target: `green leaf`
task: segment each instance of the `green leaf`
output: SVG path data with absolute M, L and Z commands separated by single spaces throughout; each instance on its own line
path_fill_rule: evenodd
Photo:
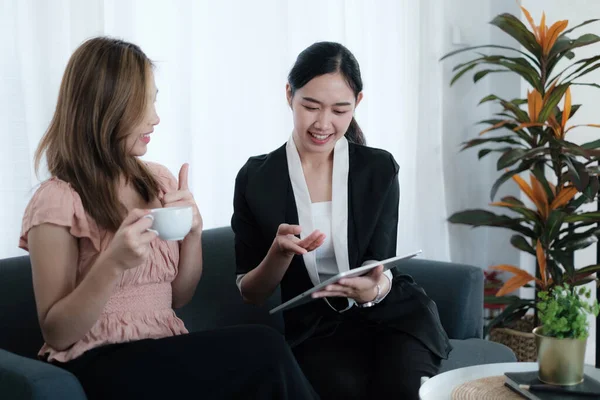
M 579 109 L 581 105 L 579 104 L 576 104 L 572 105 L 571 111 L 568 119 L 571 119 Z M 562 110 L 559 110 L 556 115 L 557 122 L 560 124 L 562 124 L 563 112 Z
M 588 185 L 583 192 L 583 195 L 587 197 L 590 201 L 593 201 L 596 197 L 600 189 L 600 184 L 598 176 L 590 176 L 590 180 Z
M 570 215 L 566 216 L 564 222 L 568 223 L 581 222 L 587 222 L 596 223 L 600 222 L 600 212 L 598 211 L 594 211 L 592 212 L 588 212 Z
M 573 261 L 572 252 L 566 252 L 563 250 L 556 250 L 554 251 L 549 251 L 552 258 L 562 265 L 566 272 L 568 276 L 573 277 L 574 275 L 574 265 Z M 551 275 L 556 283 L 556 274 L 560 274 L 556 271 L 560 270 L 551 270 Z
M 578 191 L 583 192 L 589 183 L 589 175 L 584 165 L 576 160 L 571 160 L 571 157 L 566 156 L 561 159 L 563 159 L 567 165 L 569 170 L 568 177 L 570 181 L 574 184 Z
M 467 72 L 471 70 L 477 66 L 477 64 L 473 64 L 466 67 L 456 74 L 455 75 L 452 79 L 450 83 L 450 86 L 453 86 L 454 83 Z
M 472 147 L 486 143 L 507 143 L 517 145 L 521 145 L 521 143 L 516 140 L 511 136 L 503 136 L 501 137 L 481 138 L 473 139 L 467 142 L 463 143 L 461 150 L 465 150 Z
M 565 153 L 569 153 L 573 155 L 583 157 L 589 160 L 591 156 L 589 151 L 581 146 L 578 145 L 574 143 L 564 140 L 560 141 L 563 147 L 569 150 Z
M 598 265 L 590 265 L 577 270 L 577 274 L 592 274 L 600 271 L 600 265 L 596 264 Z
M 512 211 L 520 214 L 524 216 L 526 220 L 527 220 L 536 224 L 540 223 L 539 219 L 538 214 L 534 211 L 528 208 L 519 200 L 512 196 L 506 196 L 500 200 L 504 202 L 512 205 L 512 207 L 498 206 L 499 207 L 505 207 Z
M 556 107 L 564 95 L 569 85 L 564 84 L 563 86 L 562 84 L 555 87 L 548 97 L 541 110 L 537 121 L 542 122 L 547 121 L 555 107 Z
M 558 235 L 560 231 L 564 221 L 566 215 L 563 211 L 559 210 L 554 210 L 549 213 L 546 225 L 546 243 L 551 243 Z
M 485 76 L 490 73 L 505 72 L 510 72 L 510 70 L 508 69 L 487 69 L 485 70 L 481 70 L 474 74 L 473 79 L 474 83 L 476 83 Z
M 516 148 L 512 148 L 504 153 L 497 161 L 497 170 L 501 170 L 510 166 L 511 166 L 518 161 L 525 155 L 526 151 L 522 149 Z
M 564 53 L 573 49 L 589 45 L 600 41 L 600 37 L 596 35 L 592 34 L 586 34 L 581 36 L 577 39 L 573 40 L 569 39 L 563 32 L 559 37 L 552 49 L 549 55 L 549 59 L 555 58 L 559 53 Z
M 582 144 L 580 147 L 585 149 L 590 150 L 600 148 L 600 139 L 593 141 Z
M 545 161 L 541 161 L 536 163 L 532 169 L 532 172 L 536 178 L 542 185 L 546 194 L 549 204 L 553 201 L 555 196 L 546 178 L 545 173 Z
M 596 55 L 596 56 L 583 59 L 576 62 L 570 65 L 563 70 L 559 75 L 563 74 L 568 70 L 572 68 L 577 65 L 582 64 L 574 71 L 565 77 L 563 77 L 563 81 L 567 80 L 572 76 L 584 69 L 588 66 L 600 60 L 600 55 Z M 554 78 L 552 80 L 548 80 L 551 82 Z
M 593 83 L 582 83 L 573 82 L 569 83 L 573 86 L 575 85 L 580 86 L 589 86 L 597 88 L 600 88 L 600 85 Z
M 541 47 L 537 42 L 534 35 L 526 27 L 520 20 L 520 19 L 513 15 L 508 13 L 504 13 L 494 18 L 490 23 L 496 26 L 508 34 L 520 43 L 520 44 L 537 57 L 541 54 Z
M 497 165 L 497 169 L 501 170 L 511 166 L 522 159 L 531 157 L 538 154 L 543 153 L 548 153 L 550 149 L 543 147 L 538 147 L 526 151 L 522 149 L 513 149 L 508 151 L 501 156 L 498 160 Z
M 501 101 L 502 106 L 508 111 L 512 112 L 514 115 L 516 120 L 520 122 L 530 122 L 528 114 L 519 107 L 519 106 L 507 101 Z
M 492 187 L 490 195 L 492 202 L 494 198 L 501 185 L 509 179 L 514 175 L 530 168 L 533 163 L 533 160 L 524 160 L 516 169 L 510 170 L 506 172 L 498 178 Z
M 600 19 L 590 19 L 592 20 L 587 20 L 580 24 L 565 31 L 560 35 L 566 35 L 570 33 L 576 29 L 591 23 L 598 21 L 600 21 Z
M 600 68 L 600 63 L 598 63 L 588 68 L 574 77 L 568 82 L 571 82 L 597 69 Z
M 516 295 L 517 299 L 506 307 L 500 314 L 487 324 L 484 329 L 484 337 L 486 337 L 490 330 L 497 326 L 503 326 L 515 320 L 522 318 L 522 316 L 526 314 L 527 311 L 535 307 L 535 301 L 532 299 L 519 299 Z
M 533 249 L 529 243 L 523 236 L 519 235 L 513 235 L 510 240 L 510 242 L 513 246 L 513 247 L 531 254 L 535 256 L 536 254 L 535 250 Z
M 519 53 L 523 55 L 531 60 L 539 66 L 539 61 L 528 54 L 518 49 L 511 47 L 499 45 L 477 45 L 479 46 L 474 46 L 461 49 L 450 52 L 443 56 L 439 61 L 441 61 L 454 55 L 468 51 L 483 48 L 489 48 L 502 49 L 514 51 Z
M 486 226 L 507 228 L 523 234 L 530 237 L 534 235 L 534 232 L 528 227 L 521 225 L 521 219 L 511 218 L 505 215 L 498 215 L 488 211 L 480 209 L 470 209 L 453 214 L 448 220 L 450 223 L 461 224 L 477 227 Z
M 512 148 L 510 147 L 502 147 L 504 148 L 490 149 L 483 149 L 478 152 L 478 159 L 481 159 L 487 155 L 492 152 L 504 152 Z
M 589 236 L 589 237 L 582 239 L 566 243 L 563 249 L 569 251 L 575 251 L 580 250 L 586 248 L 595 243 L 599 240 L 597 236 Z

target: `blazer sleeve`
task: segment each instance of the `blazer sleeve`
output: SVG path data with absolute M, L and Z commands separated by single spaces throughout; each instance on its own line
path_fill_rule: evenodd
M 398 175 L 399 167 L 391 155 L 393 171 L 390 183 L 385 193 L 382 207 L 373 234 L 371 238 L 364 257 L 365 260 L 383 260 L 395 256 L 397 247 L 397 233 L 399 209 L 399 186 Z
M 234 195 L 234 209 L 231 224 L 235 237 L 234 241 L 235 245 L 236 271 L 238 287 L 242 277 L 248 272 L 257 267 L 265 256 L 264 247 L 265 246 L 259 226 L 246 198 L 248 182 L 248 170 L 249 166 L 247 162 L 241 169 L 236 177 Z

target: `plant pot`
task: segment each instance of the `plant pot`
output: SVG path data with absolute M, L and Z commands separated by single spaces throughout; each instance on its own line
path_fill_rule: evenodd
M 554 385 L 567 386 L 575 385 L 582 382 L 584 378 L 584 363 L 587 340 L 567 338 L 561 339 L 543 335 L 543 327 L 538 327 L 533 330 L 535 337 L 538 350 L 539 380 L 545 383 Z
M 537 350 L 535 336 L 532 332 L 534 327 L 533 320 L 533 316 L 527 315 L 522 318 L 511 323 L 504 327 L 498 327 L 491 329 L 489 336 L 489 340 L 498 343 L 502 344 L 510 348 L 515 354 L 518 362 L 533 362 L 537 361 Z

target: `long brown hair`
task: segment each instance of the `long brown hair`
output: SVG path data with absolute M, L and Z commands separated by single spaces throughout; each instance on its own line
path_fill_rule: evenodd
M 152 174 L 140 160 L 130 155 L 126 145 L 127 137 L 144 116 L 148 99 L 148 81 L 153 64 L 138 46 L 124 41 L 105 37 L 97 37 L 85 41 L 71 56 L 62 79 L 56 108 L 51 122 L 36 151 L 35 164 L 37 170 L 45 153 L 50 174 L 69 183 L 79 194 L 86 212 L 101 226 L 112 231 L 117 231 L 127 211 L 118 196 L 118 187 L 121 179 L 132 183 L 136 191 L 148 202 L 158 196 L 160 186 Z

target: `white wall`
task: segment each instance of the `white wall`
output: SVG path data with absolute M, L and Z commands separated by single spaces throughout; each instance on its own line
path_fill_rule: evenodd
M 520 79 L 512 74 L 491 74 L 474 84 L 470 74 L 465 75 L 450 88 L 449 84 L 453 75 L 452 69 L 455 65 L 478 57 L 470 52 L 451 57 L 443 62 L 444 83 L 441 91 L 443 106 L 443 148 L 444 178 L 447 196 L 446 202 L 449 214 L 471 208 L 489 208 L 491 187 L 500 174 L 496 169 L 496 157 L 490 155 L 479 161 L 477 157 L 478 148 L 470 149 L 460 152 L 461 143 L 476 137 L 485 126 L 474 124 L 480 120 L 489 119 L 494 111 L 489 103 L 478 106 L 480 99 L 492 93 L 504 97 L 513 98 L 519 95 Z M 495 16 L 503 12 L 519 13 L 516 2 L 508 1 L 446 0 L 444 4 L 444 18 L 442 28 L 447 34 L 445 45 L 445 53 L 466 47 L 493 43 L 497 44 L 514 45 L 510 38 L 497 28 L 487 23 Z M 510 245 L 509 240 L 511 232 L 493 228 L 471 228 L 466 226 L 449 224 L 451 261 L 466 263 L 484 268 L 501 263 L 519 264 L 519 252 Z M 508 184 L 497 193 L 496 199 L 508 194 L 516 192 L 515 188 Z M 460 43 L 452 43 L 453 30 L 460 36 Z

